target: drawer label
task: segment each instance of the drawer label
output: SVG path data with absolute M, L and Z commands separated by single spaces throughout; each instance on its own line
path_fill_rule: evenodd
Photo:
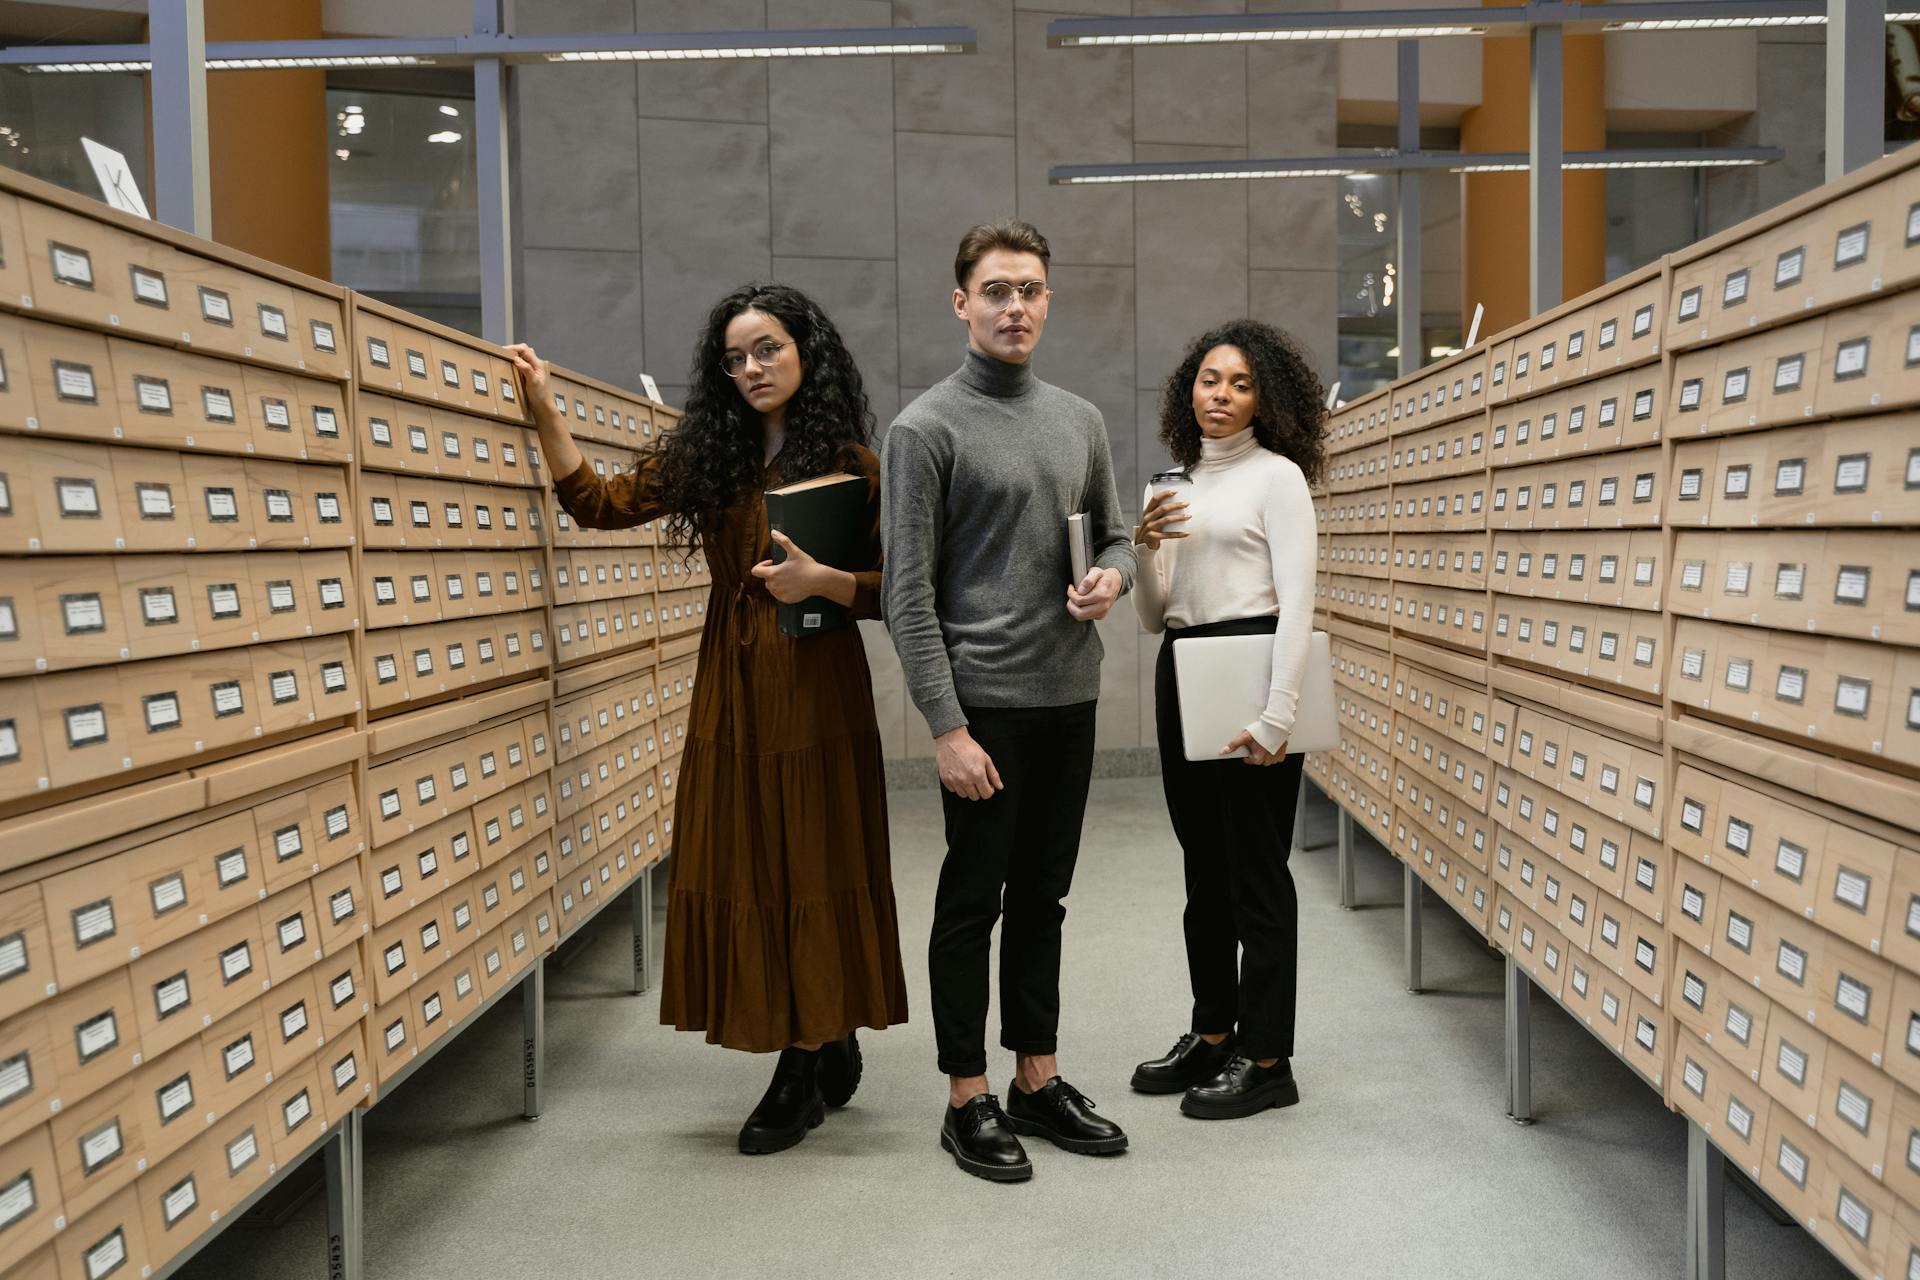
M 135 299 L 143 303 L 163 307 L 170 305 L 166 281 L 162 274 L 139 267 L 131 267 L 130 273 Z
M 249 1129 L 246 1133 L 232 1141 L 227 1148 L 227 1158 L 230 1174 L 236 1174 L 254 1161 L 259 1153 L 257 1138 L 253 1130 Z
M 226 681 L 214 685 L 211 690 L 214 713 L 217 718 L 242 713 L 244 709 L 244 697 L 241 687 L 237 681 Z
M 128 1257 L 123 1228 L 116 1227 L 110 1234 L 87 1249 L 83 1255 L 87 1280 L 103 1280 L 124 1265 Z
M 134 380 L 138 407 L 142 412 L 160 414 L 171 414 L 173 407 L 168 380 L 161 378 L 136 375 Z
M 1744 952 L 1750 952 L 1752 941 L 1752 922 L 1737 913 L 1729 912 L 1726 928 L 1726 935 L 1729 942 Z
M 29 1053 L 23 1052 L 0 1063 L 0 1104 L 8 1103 L 32 1091 L 33 1083 Z
M 125 1148 L 119 1120 L 116 1116 L 98 1130 L 82 1139 L 81 1148 L 83 1172 L 89 1176 L 119 1155 Z
M 56 493 L 62 515 L 69 517 L 97 517 L 101 510 L 95 481 L 88 479 L 64 479 L 56 481 Z
M 155 986 L 155 995 L 157 1012 L 162 1019 L 188 1005 L 191 999 L 189 983 L 186 974 L 182 973 L 165 980 Z
M 1861 1022 L 1868 1021 L 1871 996 L 1870 990 L 1863 983 L 1843 973 L 1837 980 L 1835 998 L 1836 1005 Z
M 309 1025 L 309 1018 L 304 1001 L 286 1010 L 281 1017 L 283 1040 L 291 1040 L 306 1031 Z
M 1805 983 L 1807 956 L 1805 951 L 1791 943 L 1783 940 L 1779 943 L 1776 960 L 1776 971 L 1796 984 Z
M 165 1222 L 169 1228 L 195 1209 L 198 1204 L 197 1188 L 194 1177 L 190 1176 L 164 1194 L 162 1205 Z
M 83 949 L 93 943 L 113 936 L 117 931 L 112 899 L 108 898 L 73 909 L 72 917 L 76 946 Z
M 250 943 L 243 942 L 220 954 L 220 966 L 223 980 L 229 984 L 253 970 L 253 963 L 250 950 Z
M 225 888 L 247 878 L 248 873 L 244 849 L 235 849 L 216 856 L 215 862 L 216 876 L 219 886 Z
M 140 591 L 144 621 L 150 625 L 170 623 L 178 618 L 178 608 L 172 588 L 153 588 Z
M 1844 1082 L 1839 1086 L 1836 1103 L 1836 1110 L 1845 1120 L 1863 1134 L 1869 1129 L 1871 1117 L 1871 1100 Z
M 74 749 L 107 741 L 108 736 L 107 721 L 103 706 L 99 704 L 92 704 L 87 706 L 68 708 L 65 713 L 65 723 L 69 747 Z
M 90 255 L 87 251 L 50 242 L 50 263 L 55 279 L 61 283 L 92 290 L 95 283 Z
M 250 1033 L 223 1049 L 222 1060 L 227 1079 L 232 1079 L 250 1067 L 257 1060 Z

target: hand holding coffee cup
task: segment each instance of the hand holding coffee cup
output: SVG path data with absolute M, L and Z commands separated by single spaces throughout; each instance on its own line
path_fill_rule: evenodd
M 1190 516 L 1189 507 L 1184 495 L 1190 490 L 1192 481 L 1184 472 L 1175 471 L 1156 474 L 1143 497 L 1143 513 L 1133 541 L 1155 551 L 1163 540 L 1185 538 Z

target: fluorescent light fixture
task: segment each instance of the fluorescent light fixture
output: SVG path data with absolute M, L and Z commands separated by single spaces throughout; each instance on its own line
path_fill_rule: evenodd
M 205 64 L 208 71 L 235 71 L 299 69 L 417 67 L 438 65 L 436 59 L 409 55 L 341 55 L 322 57 L 210 58 Z M 146 73 L 152 70 L 151 60 L 93 62 L 73 61 L 26 64 L 29 71 L 46 73 L 123 72 Z
M 552 62 L 697 61 L 854 56 L 897 56 L 965 53 L 971 51 L 966 46 L 954 44 L 906 43 L 872 43 L 844 45 L 780 45 L 721 47 L 716 46 L 655 49 L 580 50 L 545 54 L 545 60 Z
M 559 62 L 666 62 L 945 55 L 971 53 L 977 48 L 977 34 L 969 27 L 878 27 L 860 28 L 785 30 L 741 30 L 684 34 L 645 33 L 514 37 L 508 55 L 516 60 Z
M 450 144 L 459 142 L 463 135 L 456 131 L 448 130 L 429 134 L 426 140 L 431 143 Z
M 744 30 L 687 34 L 635 33 L 512 36 L 491 33 L 414 39 L 341 37 L 312 40 L 220 42 L 206 45 L 208 70 L 258 70 L 344 68 L 400 68 L 470 64 L 480 58 L 496 58 L 510 63 L 666 61 L 971 54 L 978 46 L 977 32 L 968 26 L 905 27 L 793 30 Z M 143 44 L 110 45 L 18 46 L 0 49 L 0 63 L 48 73 L 150 72 L 151 48 Z
M 1828 21 L 1823 13 L 1762 16 L 1703 16 L 1628 20 L 1603 23 L 1601 29 L 1608 32 L 1625 31 L 1703 30 L 1812 26 L 1823 25 Z
M 1459 173 L 1529 172 L 1529 159 L 1525 152 L 1471 153 L 1428 151 L 1403 154 L 1387 151 L 1315 157 L 1251 159 L 1243 161 L 1204 161 L 1052 166 L 1048 181 L 1056 186 L 1198 181 L 1343 177 L 1353 179 L 1371 178 L 1381 174 L 1432 171 Z M 1783 159 L 1783 151 L 1770 147 L 1721 148 L 1629 149 L 1565 153 L 1561 167 L 1570 170 L 1724 168 L 1764 165 Z
M 1535 26 L 1555 26 L 1572 31 L 1650 31 L 1819 26 L 1828 20 L 1824 0 L 1630 0 L 1603 5 L 1579 0 L 1524 0 L 1519 4 L 1494 8 L 1464 7 L 1356 9 L 1311 12 L 1055 19 L 1048 23 L 1048 45 L 1053 48 L 1095 48 L 1220 45 L 1349 40 L 1396 40 L 1519 35 Z M 1888 12 L 1889 22 L 1920 22 L 1920 11 Z
M 452 117 L 457 117 L 459 114 L 459 109 L 449 104 L 441 104 L 438 109 L 441 114 Z
M 1143 33 L 1124 35 L 1062 36 L 1054 47 L 1154 46 L 1352 39 L 1380 39 L 1393 40 L 1485 35 L 1485 26 L 1427 24 L 1429 25 L 1278 28 L 1262 30 L 1180 33 Z
M 1066 177 L 1058 180 L 1058 185 L 1086 185 L 1143 182 L 1175 182 L 1232 179 L 1270 179 L 1350 176 L 1347 170 L 1320 168 L 1258 168 L 1242 170 L 1224 170 L 1202 169 L 1190 172 L 1145 172 L 1138 174 L 1097 174 Z
M 1346 40 L 1395 40 L 1479 36 L 1524 21 L 1522 8 L 1486 9 L 1475 7 L 1202 15 L 1119 18 L 1067 18 L 1051 20 L 1048 25 L 1049 48 L 1094 48 L 1215 45 Z
M 1629 149 L 1616 152 L 1598 151 L 1565 153 L 1561 167 L 1566 171 L 1592 171 L 1755 167 L 1773 163 L 1783 157 L 1776 148 L 1701 148 L 1665 150 Z M 1450 172 L 1468 174 L 1485 173 L 1528 172 L 1531 166 L 1525 160 L 1506 155 L 1475 159 L 1460 155 L 1461 163 L 1450 166 Z
M 114 61 L 93 62 L 55 62 L 29 65 L 27 70 L 48 73 L 112 73 L 123 72 L 143 73 L 151 71 L 151 63 L 146 61 Z

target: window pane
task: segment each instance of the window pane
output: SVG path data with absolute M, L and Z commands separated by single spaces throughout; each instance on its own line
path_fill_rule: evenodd
M 428 314 L 441 307 L 470 307 L 479 292 L 478 218 L 475 188 L 471 100 L 379 90 L 329 88 L 327 121 L 333 271 L 335 282 L 396 301 Z

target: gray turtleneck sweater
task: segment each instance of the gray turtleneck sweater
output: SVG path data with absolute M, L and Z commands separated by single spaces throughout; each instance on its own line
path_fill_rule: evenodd
M 962 707 L 1066 706 L 1098 698 L 1103 647 L 1094 624 L 1075 621 L 1067 611 L 1065 591 L 1072 576 L 1066 521 L 1074 513 L 1088 514 L 1096 565 L 1119 570 L 1125 591 L 1131 589 L 1136 561 L 1129 530 L 1122 522 L 1102 415 L 1090 402 L 1038 379 L 1028 365 L 1010 365 L 969 350 L 963 367 L 909 404 L 891 426 L 883 446 L 884 613 L 913 699 L 936 737 L 968 722 Z

